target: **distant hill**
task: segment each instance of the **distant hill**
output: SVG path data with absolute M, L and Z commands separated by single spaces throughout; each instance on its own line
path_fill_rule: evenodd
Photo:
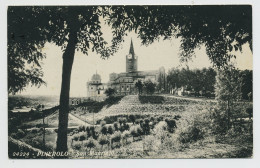
M 15 108 L 22 108 L 25 106 L 29 108 L 36 108 L 39 104 L 43 104 L 45 108 L 50 108 L 55 106 L 58 105 L 59 99 L 59 97 L 57 96 L 39 96 L 21 95 L 17 95 L 13 96 L 9 95 L 8 98 L 8 110 L 11 110 Z

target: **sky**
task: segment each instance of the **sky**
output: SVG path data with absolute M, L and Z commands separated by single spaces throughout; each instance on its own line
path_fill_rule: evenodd
M 91 79 L 92 75 L 96 73 L 101 74 L 102 82 L 106 83 L 109 79 L 109 74 L 114 72 L 119 73 L 126 71 L 126 56 L 129 52 L 131 38 L 133 41 L 134 49 L 135 53 L 138 57 L 138 71 L 152 70 L 156 70 L 163 66 L 166 70 L 166 73 L 170 68 L 185 67 L 188 65 L 190 69 L 199 68 L 199 69 L 211 67 L 212 65 L 206 53 L 204 46 L 195 50 L 195 56 L 188 64 L 182 63 L 181 65 L 179 58 L 179 53 L 180 39 L 164 40 L 156 41 L 149 46 L 141 45 L 141 41 L 134 32 L 130 32 L 124 39 L 125 39 L 117 53 L 113 56 L 105 60 L 101 59 L 100 56 L 95 53 L 90 52 L 88 56 L 83 54 L 80 52 L 76 52 L 71 76 L 71 83 L 70 96 L 75 97 L 85 97 L 87 92 L 86 87 L 86 82 Z M 47 86 L 43 85 L 40 88 L 28 86 L 19 94 L 26 95 L 60 95 L 62 68 L 62 52 L 60 48 L 53 44 L 47 43 L 43 49 L 43 51 L 46 55 L 46 59 L 42 60 L 42 69 L 44 73 L 43 79 L 47 84 Z M 252 69 L 253 57 L 248 44 L 243 46 L 243 53 L 237 52 L 233 52 L 237 57 L 235 61 L 236 66 L 240 69 Z M 108 42 L 113 38 L 109 28 L 104 26 L 104 37 Z

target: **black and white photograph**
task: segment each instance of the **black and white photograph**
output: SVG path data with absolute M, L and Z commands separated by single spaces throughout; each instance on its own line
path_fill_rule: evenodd
M 7 77 L 8 111 L 1 111 L 8 114 L 8 158 L 12 160 L 41 159 L 229 159 L 252 159 L 254 155 L 253 137 L 254 133 L 253 86 L 253 41 L 252 4 L 222 4 L 218 5 L 59 5 L 10 5 L 6 7 L 7 19 Z

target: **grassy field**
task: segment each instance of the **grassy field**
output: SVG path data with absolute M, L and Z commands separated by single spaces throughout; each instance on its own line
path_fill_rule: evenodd
M 234 115 L 233 120 L 237 120 L 241 123 L 233 126 L 229 131 L 224 134 L 219 131 L 213 114 L 216 104 L 214 101 L 186 99 L 164 95 L 160 96 L 144 96 L 130 95 L 119 99 L 113 103 L 104 105 L 94 112 L 84 106 L 73 107 L 70 114 L 77 117 L 70 117 L 69 123 L 69 127 L 73 127 L 68 133 L 68 146 L 71 153 L 70 158 L 240 158 L 251 157 L 253 148 L 252 121 L 248 119 L 247 108 L 252 107 L 252 103 L 239 103 L 240 109 L 239 115 Z M 43 130 L 30 129 L 12 136 L 37 148 L 43 149 L 42 145 Z M 45 150 L 50 151 L 55 151 L 56 135 L 55 129 L 50 129 L 45 131 Z M 57 127 L 57 112 L 48 117 L 49 127 Z M 37 120 L 27 123 L 31 128 L 42 122 L 42 120 Z M 239 120 L 237 118 L 246 118 L 247 120 Z M 75 155 L 75 153 L 81 154 L 83 155 Z

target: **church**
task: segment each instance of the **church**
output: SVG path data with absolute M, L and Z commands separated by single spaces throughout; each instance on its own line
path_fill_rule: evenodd
M 134 51 L 134 48 L 132 38 L 131 41 L 129 52 L 125 57 L 126 61 L 126 72 L 118 73 L 120 74 L 115 73 L 111 73 L 109 77 L 108 87 L 115 89 L 115 90 L 118 95 L 122 95 L 137 94 L 139 90 L 135 87 L 135 83 L 139 80 L 144 81 L 149 80 L 153 82 L 158 82 L 158 80 L 160 76 L 165 75 L 165 71 L 163 67 L 157 70 L 143 71 L 138 71 L 138 57 Z
M 135 83 L 139 80 L 143 82 L 149 80 L 155 83 L 159 82 L 159 78 L 165 77 L 165 70 L 163 67 L 157 70 L 143 71 L 138 71 L 138 57 L 134 51 L 134 48 L 132 38 L 131 41 L 129 52 L 125 57 L 126 61 L 126 71 L 121 73 L 112 73 L 109 75 L 109 79 L 108 83 L 102 83 L 101 80 L 101 76 L 97 73 L 93 75 L 91 81 L 87 82 L 87 97 L 93 100 L 100 101 L 104 100 L 106 96 L 104 91 L 108 88 L 112 88 L 116 91 L 116 95 L 122 95 L 137 94 L 139 90 L 135 87 Z

